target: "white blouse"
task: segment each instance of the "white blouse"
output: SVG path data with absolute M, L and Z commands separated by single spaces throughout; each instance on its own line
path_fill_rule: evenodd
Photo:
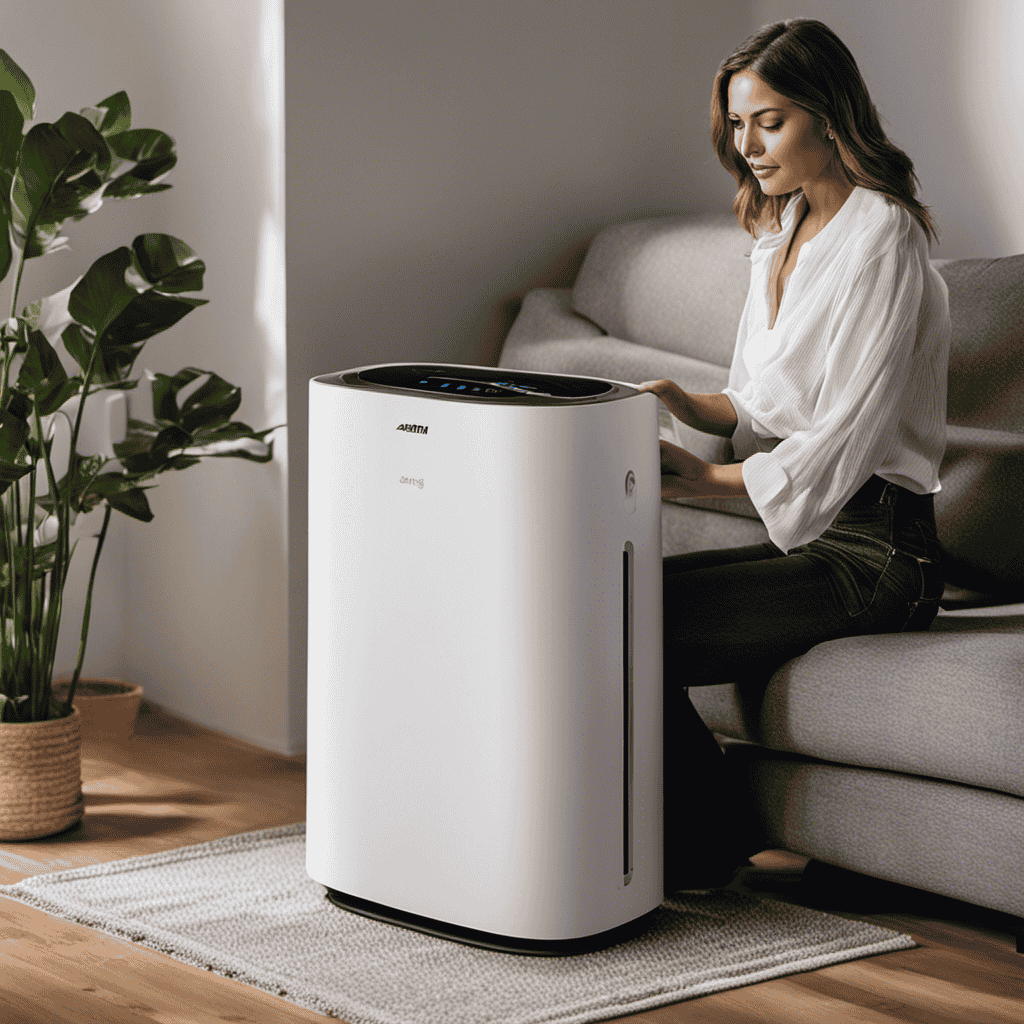
M 920 495 L 939 491 L 938 469 L 945 449 L 946 396 L 950 327 L 947 285 L 929 262 L 927 237 L 910 213 L 878 193 L 857 186 L 833 219 L 799 250 L 796 264 L 787 281 L 774 327 L 770 329 L 769 284 L 774 257 L 789 243 L 804 196 L 797 194 L 784 208 L 781 231 L 758 238 L 751 252 L 751 283 L 740 324 L 726 393 L 739 419 L 732 440 L 747 491 L 767 527 L 770 539 L 785 552 L 820 537 L 847 500 L 874 474 Z

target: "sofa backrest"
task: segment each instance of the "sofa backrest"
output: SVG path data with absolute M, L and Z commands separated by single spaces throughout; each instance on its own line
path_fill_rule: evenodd
M 612 225 L 598 234 L 591 245 L 572 291 L 573 309 L 598 325 L 611 336 L 694 358 L 728 369 L 749 284 L 751 239 L 731 214 L 700 214 L 656 218 Z
M 947 451 L 940 473 L 943 488 L 935 505 L 950 583 L 1005 598 L 1024 598 L 1024 254 L 999 259 L 933 260 L 949 289 L 952 330 L 947 417 L 949 432 Z M 730 365 L 737 328 L 749 284 L 751 238 L 730 214 L 701 214 L 654 218 L 613 225 L 601 232 L 591 245 L 572 292 L 573 309 L 615 338 L 698 359 L 720 373 Z
M 1024 254 L 995 259 L 970 259 L 945 262 L 938 268 L 949 289 L 952 334 L 948 383 L 947 448 L 940 475 L 943 490 L 936 498 L 936 514 L 950 580 L 966 588 L 1020 601 L 1024 595 Z

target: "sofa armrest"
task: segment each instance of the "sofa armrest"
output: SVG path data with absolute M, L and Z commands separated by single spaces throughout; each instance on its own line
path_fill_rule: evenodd
M 995 430 L 987 428 L 947 424 L 946 436 L 948 448 L 964 449 L 975 452 L 993 454 L 1004 454 L 1024 451 L 1024 434 L 1014 431 Z
M 599 327 L 574 313 L 571 308 L 571 289 L 540 288 L 529 291 L 523 299 L 522 307 L 504 343 L 503 357 L 510 351 L 532 341 L 546 341 L 554 339 L 575 340 L 601 337 L 605 334 Z
M 647 380 L 670 378 L 689 390 L 700 392 L 719 392 L 727 385 L 728 369 L 702 360 L 610 336 L 586 318 L 574 313 L 570 307 L 571 293 L 569 289 L 533 289 L 525 296 L 521 310 L 507 337 L 497 364 L 505 368 L 592 376 L 616 381 L 637 383 Z M 725 439 L 701 433 L 677 422 L 678 443 L 699 457 L 714 464 L 732 461 L 731 445 Z M 729 508 L 735 514 L 750 515 L 745 505 L 742 510 Z

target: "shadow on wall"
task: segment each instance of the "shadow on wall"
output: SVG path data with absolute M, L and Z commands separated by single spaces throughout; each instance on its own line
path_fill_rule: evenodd
M 521 308 L 524 297 L 530 291 L 537 288 L 571 288 L 580 270 L 594 236 L 589 235 L 571 246 L 538 271 L 526 284 L 500 299 L 494 306 L 480 337 L 478 352 L 479 365 L 497 365 L 505 339 Z

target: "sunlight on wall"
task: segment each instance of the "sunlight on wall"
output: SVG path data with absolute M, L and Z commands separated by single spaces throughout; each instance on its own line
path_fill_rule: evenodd
M 956 72 L 959 78 L 963 120 L 973 146 L 981 180 L 977 185 L 990 192 L 998 213 L 992 226 L 1005 253 L 1024 252 L 1024 171 L 1018 127 L 1024 122 L 1024 92 L 1021 88 L 1020 42 L 1024 33 L 1024 5 L 1018 0 L 981 0 L 973 4 L 959 6 L 961 60 Z
M 265 378 L 264 405 L 267 421 L 271 425 L 284 424 L 287 416 L 286 305 L 284 159 L 284 18 L 281 0 L 260 0 L 259 27 L 259 63 L 254 75 L 258 111 L 266 132 L 264 139 L 267 178 L 257 252 L 257 274 L 255 296 L 255 319 L 262 333 Z M 287 429 L 274 432 L 275 469 L 280 475 L 283 493 L 287 493 L 288 458 Z M 282 505 L 281 537 L 283 548 L 287 551 L 287 509 Z

